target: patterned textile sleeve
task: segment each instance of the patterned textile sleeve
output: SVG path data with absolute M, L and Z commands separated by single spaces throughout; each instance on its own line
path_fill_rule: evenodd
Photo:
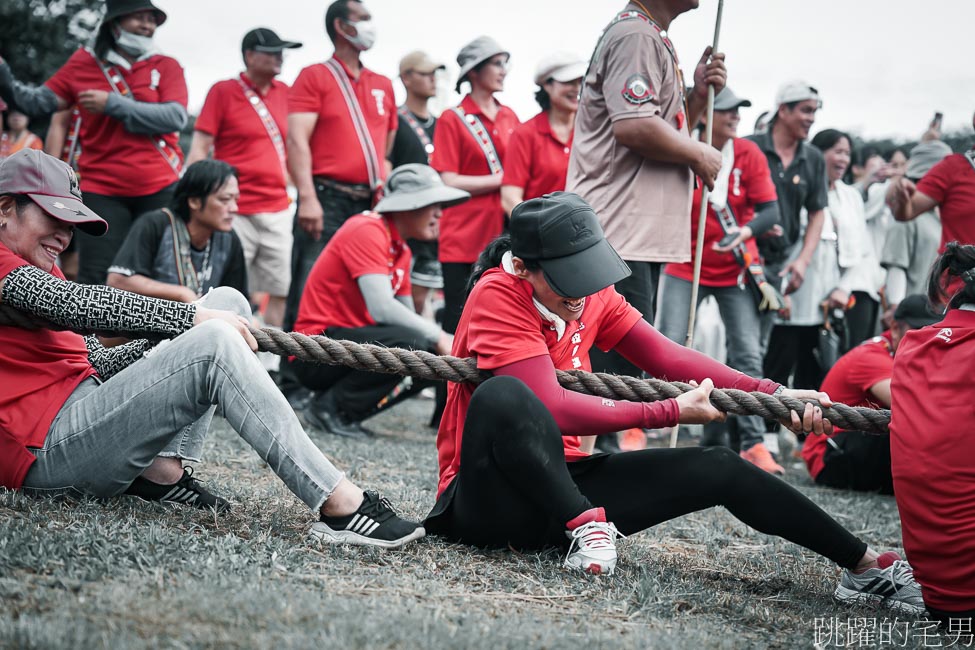
M 158 299 L 98 285 L 84 285 L 62 280 L 34 266 L 24 265 L 10 272 L 4 280 L 1 298 L 4 303 L 19 310 L 46 320 L 56 325 L 82 333 L 103 333 L 135 339 L 146 338 L 157 340 L 177 336 L 192 327 L 196 313 L 196 305 Z
M 108 379 L 141 358 L 145 352 L 153 348 L 153 342 L 143 339 L 109 348 L 104 347 L 95 336 L 86 336 L 85 341 L 88 352 L 89 361 L 103 381 Z

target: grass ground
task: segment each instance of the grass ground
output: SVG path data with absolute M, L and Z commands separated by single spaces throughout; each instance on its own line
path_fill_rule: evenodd
M 122 499 L 106 503 L 68 499 L 33 499 L 0 490 L 0 647 L 53 648 L 339 647 L 346 648 L 548 648 L 575 645 L 588 648 L 812 648 L 817 638 L 828 647 L 839 647 L 824 635 L 824 621 L 895 618 L 890 611 L 840 606 L 830 598 L 839 571 L 827 561 L 789 543 L 751 531 L 720 508 L 693 514 L 622 541 L 621 562 L 614 577 L 594 578 L 564 571 L 557 553 L 484 552 L 430 538 L 395 552 L 353 547 L 321 547 L 305 542 L 304 531 L 313 518 L 223 422 L 216 425 L 198 475 L 236 503 L 228 516 Z M 415 399 L 372 421 L 380 437 L 367 443 L 314 435 L 316 442 L 360 485 L 379 488 L 407 515 L 420 519 L 434 502 L 436 467 L 433 431 L 424 426 L 432 403 Z M 814 488 L 797 465 L 786 478 L 877 549 L 900 547 L 899 519 L 893 499 Z M 874 637 L 873 644 L 847 647 L 885 647 Z

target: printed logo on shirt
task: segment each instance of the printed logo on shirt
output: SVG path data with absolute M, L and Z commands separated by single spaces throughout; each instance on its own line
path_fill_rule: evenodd
M 615 402 L 610 399 L 604 398 L 601 400 L 602 406 L 609 407 L 615 407 Z
M 952 342 L 951 341 L 951 337 L 953 333 L 951 328 L 942 328 L 939 332 L 935 337 L 943 340 L 948 343 Z
M 157 69 L 153 68 L 150 74 L 150 90 L 157 90 L 159 86 L 161 79 L 161 74 Z
M 740 168 L 734 168 L 732 172 L 733 177 L 733 181 L 732 192 L 735 196 L 741 196 L 741 187 L 740 187 L 742 171 Z
M 626 80 L 622 94 L 625 100 L 636 105 L 641 105 L 655 99 L 652 83 L 643 74 L 633 74 Z
M 375 98 L 377 111 L 378 115 L 383 116 L 385 115 L 384 101 L 385 97 L 385 91 L 381 89 L 375 89 L 371 91 L 374 98 Z

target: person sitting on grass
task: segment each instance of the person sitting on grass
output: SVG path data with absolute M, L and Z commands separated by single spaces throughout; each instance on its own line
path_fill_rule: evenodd
M 136 220 L 108 270 L 107 285 L 147 296 L 183 302 L 193 302 L 214 287 L 231 287 L 245 295 L 249 295 L 246 268 L 242 245 L 232 226 L 236 213 L 239 193 L 236 169 L 223 161 L 208 159 L 190 165 L 176 185 L 170 207 L 150 212 Z
M 904 549 L 916 572 L 930 616 L 951 630 L 967 632 L 970 646 L 975 614 L 975 443 L 971 434 L 975 400 L 971 377 L 975 356 L 975 247 L 951 241 L 931 269 L 928 297 L 933 305 L 948 305 L 943 320 L 935 325 L 906 333 L 901 342 L 893 366 L 890 395 L 894 405 L 890 425 L 890 446 L 894 493 L 901 519 Z
M 100 498 L 132 493 L 145 499 L 226 510 L 228 502 L 213 495 L 183 467 L 181 459 L 198 453 L 206 426 L 196 424 L 214 407 L 296 495 L 320 516 L 308 536 L 329 543 L 352 543 L 394 548 L 425 535 L 421 525 L 401 519 L 385 498 L 357 487 L 309 440 L 295 414 L 254 355 L 257 345 L 242 316 L 200 304 L 161 300 L 98 285 L 82 285 L 66 281 L 54 262 L 71 240 L 75 226 L 97 236 L 105 232 L 107 223 L 82 203 L 75 174 L 67 164 L 39 151 L 21 151 L 0 163 L 0 304 L 72 330 L 121 333 L 166 340 L 153 349 L 148 339 L 106 349 L 96 339 L 65 331 L 0 326 L 0 486 L 38 494 L 68 490 Z M 223 304 L 247 300 L 229 288 L 210 293 L 224 295 Z
M 412 254 L 405 240 L 434 241 L 438 235 L 438 224 L 443 208 L 462 203 L 470 198 L 470 193 L 445 185 L 436 171 L 427 165 L 412 163 L 397 167 L 387 180 L 384 196 L 373 210 L 349 218 L 330 240 L 309 274 L 301 299 L 295 331 L 307 334 L 324 334 L 332 338 L 387 346 L 435 351 L 439 354 L 449 354 L 453 337 L 414 311 L 409 274 Z M 310 423 L 328 433 L 352 437 L 363 437 L 372 434 L 360 422 L 378 411 L 377 405 L 402 380 L 398 376 L 297 361 L 294 372 L 304 387 L 321 392 L 304 411 Z M 397 397 L 397 402 L 427 385 L 417 381 L 411 390 Z
M 575 193 L 555 193 L 521 203 L 511 212 L 510 235 L 495 240 L 479 258 L 453 346 L 455 357 L 476 357 L 478 367 L 495 375 L 478 386 L 449 383 L 447 405 L 437 439 L 440 473 L 437 502 L 425 522 L 426 529 L 449 540 L 478 546 L 529 548 L 569 545 L 565 566 L 596 574 L 613 573 L 617 561 L 616 538 L 691 512 L 721 504 L 743 522 L 764 533 L 781 536 L 825 556 L 846 569 L 835 594 L 840 600 L 878 600 L 912 613 L 924 610 L 920 592 L 908 565 L 894 553 L 879 555 L 791 486 L 723 447 L 656 449 L 590 456 L 580 451 L 579 436 L 608 433 L 631 427 L 653 428 L 714 421 L 726 417 L 708 401 L 713 385 L 815 400 L 824 407 L 832 404 L 825 393 L 786 389 L 766 379 L 754 379 L 663 337 L 612 286 L 631 272 L 605 238 L 594 210 Z M 699 387 L 674 399 L 653 403 L 628 402 L 569 392 L 557 384 L 555 369 L 590 369 L 589 352 L 594 345 L 604 350 L 614 349 L 655 378 L 699 382 Z M 833 429 L 819 407 L 808 402 L 802 414 L 792 412 L 788 427 L 821 435 Z
M 927 298 L 922 295 L 911 295 L 903 299 L 895 310 L 891 328 L 883 334 L 862 343 L 840 358 L 828 373 L 820 389 L 837 401 L 850 405 L 891 409 L 891 379 L 896 351 L 906 332 L 938 322 L 942 318 L 930 309 Z M 878 491 L 884 494 L 893 494 L 889 436 L 835 429 L 832 435 L 806 437 L 801 454 L 816 485 L 863 491 Z

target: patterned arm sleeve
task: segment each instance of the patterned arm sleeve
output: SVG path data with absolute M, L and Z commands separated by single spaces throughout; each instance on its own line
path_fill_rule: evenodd
M 143 338 L 158 339 L 174 337 L 193 327 L 196 311 L 196 305 L 158 299 L 99 285 L 84 285 L 62 280 L 34 266 L 24 265 L 10 272 L 4 280 L 0 301 L 17 309 L 41 318 L 61 327 L 84 333 L 103 333 L 135 339 Z
M 85 340 L 89 361 L 96 371 L 101 379 L 106 380 L 141 358 L 154 345 L 151 341 L 143 339 L 109 348 L 104 347 L 95 336 L 86 336 Z

